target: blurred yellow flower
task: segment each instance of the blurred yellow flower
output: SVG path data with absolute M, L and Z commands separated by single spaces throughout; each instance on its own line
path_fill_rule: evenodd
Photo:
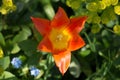
M 98 5 L 99 9 L 105 10 L 104 9 L 106 8 L 106 4 L 102 1 L 99 1 L 97 5 Z
M 117 5 L 119 1 L 120 0 L 111 0 L 111 4 L 113 5 Z
M 3 15 L 7 14 L 7 10 L 3 8 L 0 8 L 1 15 L 2 13 Z
M 1 14 L 5 15 L 8 14 L 8 13 L 16 10 L 16 6 L 13 4 L 12 0 L 2 0 L 2 7 L 1 5 L 0 10 Z
M 0 58 L 2 58 L 4 54 L 3 55 L 3 51 L 1 47 L 0 50 Z
M 3 0 L 3 5 L 8 6 L 13 6 L 13 4 L 12 0 Z
M 102 1 L 106 6 L 110 6 L 111 4 L 111 0 L 102 0 Z
M 115 25 L 113 28 L 114 33 L 118 34 L 119 36 L 120 34 L 120 25 Z
M 118 15 L 120 15 L 120 5 L 118 5 L 114 7 L 114 12 Z

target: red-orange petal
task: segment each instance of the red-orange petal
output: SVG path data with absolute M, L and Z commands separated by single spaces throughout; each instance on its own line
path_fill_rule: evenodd
M 58 28 L 63 27 L 63 26 L 68 24 L 70 21 L 68 17 L 67 16 L 67 15 L 64 10 L 60 7 L 59 8 L 56 14 L 51 22 L 51 26 Z
M 43 35 L 47 34 L 50 30 L 50 21 L 45 19 L 37 18 L 31 17 L 32 20 L 34 24 L 36 29 L 40 32 L 41 35 Z
M 83 16 L 85 17 L 78 17 L 70 19 L 71 22 L 70 23 L 68 26 L 68 29 L 70 32 L 76 30 L 74 31 L 79 33 L 83 28 L 85 23 L 85 22 L 87 18 L 87 16 Z
M 71 53 L 68 51 L 64 51 L 66 52 L 57 53 L 53 54 L 53 55 L 56 65 L 59 69 L 59 70 L 62 74 L 63 76 L 64 74 L 67 70 L 70 64 L 71 58 Z
M 52 50 L 52 46 L 50 40 L 49 41 L 48 37 L 44 37 L 44 39 L 39 43 L 38 48 L 40 51 L 49 52 L 53 51 Z
M 77 35 L 73 35 L 73 37 L 70 42 L 69 46 L 69 50 L 72 51 L 76 50 L 84 46 L 85 44 L 84 40 L 78 35 L 80 34 L 75 34 Z

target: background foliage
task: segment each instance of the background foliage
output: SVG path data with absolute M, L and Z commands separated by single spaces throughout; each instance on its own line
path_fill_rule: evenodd
M 0 80 L 55 80 L 120 80 L 120 25 L 120 1 L 118 0 L 12 0 L 0 0 L 0 55 Z M 88 16 L 87 23 L 86 21 L 85 27 L 80 34 L 81 34 L 84 39 L 86 43 L 86 44 L 83 48 L 73 52 L 72 57 L 71 64 L 69 68 L 69 69 L 64 76 L 61 75 L 59 71 L 56 67 L 53 59 L 51 55 L 52 54 L 44 53 L 46 52 L 41 52 L 36 49 L 39 42 L 42 38 L 36 30 L 30 18 L 31 16 L 44 18 L 47 19 L 51 20 L 55 14 L 59 6 L 63 7 L 67 13 L 69 17 L 82 16 Z M 14 59 L 12 58 L 18 58 L 21 60 L 22 64 L 20 64 L 19 68 L 15 68 L 15 66 L 10 62 Z M 31 68 L 29 68 L 33 66 L 36 68 L 40 71 L 38 75 L 36 76 L 31 74 Z

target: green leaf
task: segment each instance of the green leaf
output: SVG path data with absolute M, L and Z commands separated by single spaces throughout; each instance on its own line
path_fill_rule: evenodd
M 16 76 L 11 73 L 7 71 L 3 71 L 5 72 L 1 75 L 3 76 L 0 76 L 0 80 L 19 80 L 15 77 Z
M 17 53 L 21 50 L 20 49 L 18 45 L 19 44 L 14 44 L 13 48 L 11 52 L 13 54 Z
M 2 25 L 3 27 L 2 20 L 0 20 L 1 24 L 0 22 L 0 30 L 1 32 L 3 28 Z
M 44 11 L 48 18 L 51 19 L 54 17 L 55 13 L 53 8 L 50 2 L 50 0 L 40 0 L 41 4 L 42 3 Z
M 34 28 L 33 27 L 33 31 L 35 39 L 39 42 L 41 39 L 42 41 L 42 37 L 38 31 Z M 33 25 L 32 24 L 32 26 L 33 26 Z
M 36 52 L 29 54 L 32 56 L 29 56 L 28 61 L 28 65 L 38 65 L 38 64 L 40 60 L 40 54 L 38 53 L 34 53 Z
M 90 54 L 91 50 L 83 50 L 85 51 L 81 51 L 80 54 L 83 58 L 84 57 Z
M 53 8 L 51 4 L 48 4 L 44 6 L 44 10 L 49 19 L 52 19 L 54 17 L 55 13 Z
M 116 59 L 115 59 L 114 63 L 115 67 L 120 69 L 120 56 Z
M 4 46 L 5 44 L 4 36 L 3 36 L 1 32 L 0 33 L 0 45 Z
M 2 66 L 0 66 L 0 76 L 3 74 L 4 70 Z
M 97 80 L 106 80 L 102 77 L 101 79 L 101 77 L 97 77 L 97 78 L 94 79 Z
M 32 54 L 36 52 L 37 45 L 36 41 L 32 40 L 26 40 L 19 43 L 20 48 L 24 51 L 27 56 L 31 56 Z
M 13 43 L 17 43 L 27 39 L 31 34 L 31 30 L 27 27 L 25 27 L 21 30 L 23 31 L 18 32 L 20 33 L 16 35 L 13 40 Z
M 105 38 L 103 38 L 102 40 L 103 42 L 103 44 L 107 49 L 110 45 L 111 44 L 107 42 L 109 41 Z
M 4 70 L 8 68 L 10 63 L 10 59 L 8 55 L 7 57 L 1 58 L 0 61 L 0 66 L 2 66 Z
M 72 55 L 72 62 L 71 62 L 69 70 L 71 75 L 72 75 L 76 78 L 78 78 L 81 72 L 80 64 L 79 63 L 76 58 Z

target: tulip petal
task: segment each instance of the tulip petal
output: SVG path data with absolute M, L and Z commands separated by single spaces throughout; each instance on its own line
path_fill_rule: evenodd
M 78 49 L 84 46 L 85 44 L 84 40 L 77 34 L 78 35 L 74 35 L 74 36 L 71 40 L 69 46 L 69 50 L 73 51 Z
M 38 48 L 40 50 L 46 52 L 51 52 L 52 48 L 52 46 L 50 40 L 46 37 L 39 43 Z
M 50 21 L 45 19 L 37 18 L 31 17 L 32 20 L 34 24 L 36 29 L 40 32 L 41 35 L 44 35 L 50 31 L 49 25 L 50 27 Z
M 67 15 L 64 10 L 60 7 L 59 8 L 56 14 L 51 23 L 51 26 L 58 28 L 63 27 L 63 26 L 68 24 L 70 21 L 67 16 Z
M 63 76 L 64 74 L 67 70 L 70 64 L 71 58 L 71 53 L 68 51 L 64 51 L 66 52 L 57 53 L 53 54 L 53 55 L 56 65 L 59 69 L 59 70 L 62 74 Z
M 71 22 L 70 23 L 68 27 L 68 29 L 70 32 L 74 30 L 79 33 L 83 28 L 86 20 L 88 18 L 85 16 L 83 17 L 78 17 L 70 19 Z

